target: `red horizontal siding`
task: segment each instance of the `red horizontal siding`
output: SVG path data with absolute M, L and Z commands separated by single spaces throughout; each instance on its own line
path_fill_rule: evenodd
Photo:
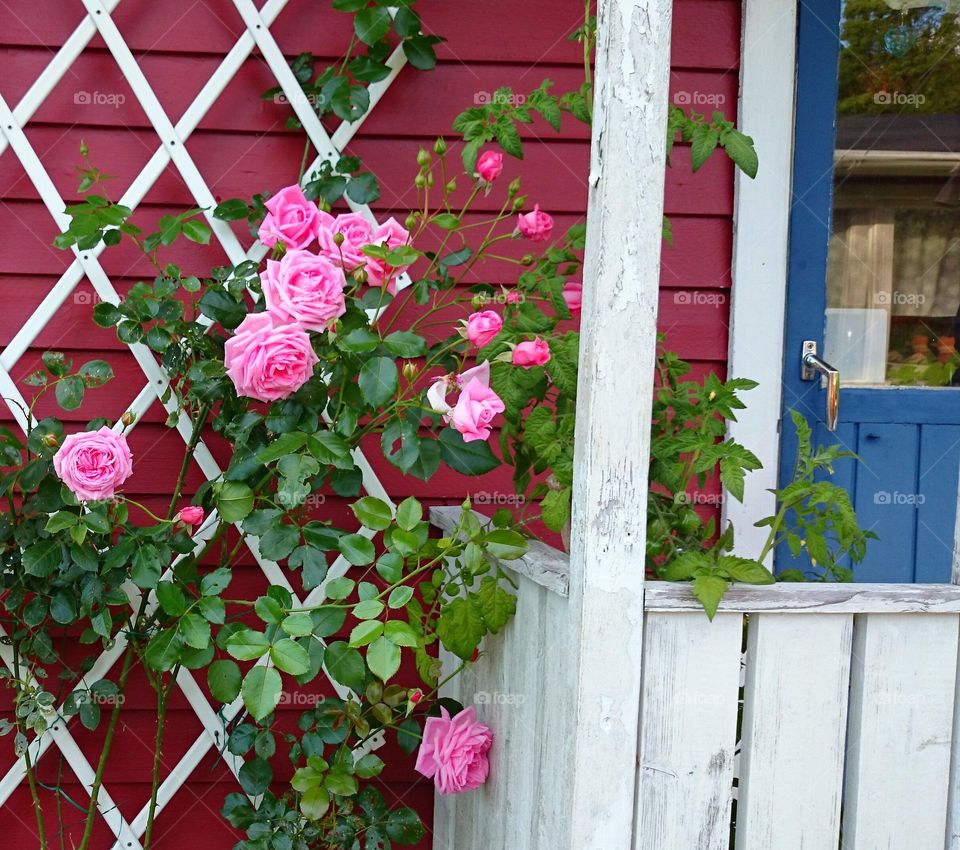
M 384 195 L 375 207 L 379 215 L 404 216 L 413 198 L 416 149 L 450 132 L 451 120 L 480 94 L 506 84 L 523 93 L 550 77 L 557 93 L 580 85 L 580 49 L 566 39 L 582 17 L 581 0 L 482 0 L 473 4 L 423 0 L 418 5 L 426 30 L 446 36 L 434 73 L 405 70 L 349 146 L 380 179 Z M 732 233 L 733 187 L 731 166 L 718 156 L 694 176 L 689 171 L 689 149 L 676 147 L 667 177 L 666 210 L 672 221 L 674 243 L 662 252 L 660 325 L 669 345 L 694 364 L 693 376 L 725 372 Z M 119 197 L 160 143 L 101 39 L 96 38 L 34 116 L 26 133 L 64 198 L 76 198 L 75 166 L 81 138 L 89 145 L 93 160 L 117 177 L 110 188 Z M 283 129 L 289 109 L 258 97 L 275 81 L 255 50 L 185 146 L 218 199 L 274 190 L 294 180 L 302 149 L 302 135 Z M 114 17 L 171 120 L 178 120 L 243 29 L 232 0 L 211 0 L 171 12 L 169 5 L 123 0 Z M 7 345 L 72 259 L 50 246 L 57 230 L 11 150 L 0 156 L 0 300 L 0 346 Z M 716 107 L 734 116 L 737 98 L 741 11 L 739 0 L 676 0 L 673 23 L 671 100 L 708 114 Z M 90 320 L 93 290 L 83 281 L 12 372 L 18 380 L 35 367 L 41 350 L 59 348 L 81 361 L 99 356 L 110 361 L 118 378 L 106 388 L 90 392 L 81 410 L 61 415 L 72 430 L 93 416 L 118 416 L 144 385 L 137 365 L 109 330 L 97 329 Z M 539 121 L 524 130 L 525 162 L 508 161 L 502 181 L 522 174 L 525 194 L 555 215 L 562 230 L 584 219 L 589 150 L 587 128 L 567 116 L 559 135 Z M 79 0 L 9 0 L 0 41 L 0 93 L 13 107 L 84 16 Z M 238 837 L 218 816 L 223 797 L 237 788 L 222 762 L 209 754 L 158 819 L 157 850 L 180 848 L 185 834 L 197 850 L 223 850 Z M 154 716 L 152 694 L 139 677 L 129 695 L 115 760 L 105 782 L 124 813 L 131 818 L 145 802 Z M 131 437 L 136 469 L 129 490 L 156 511 L 171 489 L 183 441 L 163 426 L 164 414 L 155 404 Z M 323 60 L 338 56 L 349 37 L 350 18 L 315 0 L 292 0 L 271 30 L 286 56 L 309 50 Z M 426 485 L 381 462 L 375 466 L 392 496 L 416 495 L 428 504 L 457 504 L 467 495 L 514 490 L 506 469 L 473 480 L 445 470 Z M 431 788 L 391 742 L 384 791 L 388 801 L 413 805 L 432 822 Z M 148 194 L 136 217 L 148 227 L 162 215 L 194 202 L 172 165 Z M 0 812 L 4 848 L 30 850 L 37 847 L 28 797 L 23 789 Z M 200 726 L 179 692 L 173 699 L 163 762 L 171 765 L 200 734 Z M 121 293 L 152 269 L 133 252 L 123 247 L 103 255 L 104 267 Z M 226 257 L 218 250 L 184 244 L 166 257 L 199 274 Z M 268 584 L 248 553 L 236 557 L 235 593 L 262 594 Z M 355 525 L 347 500 L 327 493 L 318 513 L 344 528 Z M 493 261 L 478 268 L 469 282 L 515 281 L 515 266 Z M 82 815 L 67 805 L 65 846 L 75 845 Z M 54 751 L 41 760 L 38 772 L 45 782 L 55 782 L 60 759 Z M 93 760 L 102 731 L 92 735 L 76 727 L 82 749 Z M 82 806 L 87 799 L 65 767 L 64 790 Z M 91 649 L 65 638 L 64 652 L 74 664 Z M 123 103 L 84 104 L 83 93 L 123 96 Z M 290 704 L 279 711 L 281 727 L 294 723 L 300 708 Z M 213 436 L 209 443 L 221 465 L 229 460 L 225 447 Z M 110 847 L 110 834 L 99 824 L 93 846 Z M 477 213 L 495 210 L 496 195 L 478 202 Z M 13 762 L 9 745 L 0 749 L 0 771 Z M 57 412 L 47 399 L 38 406 L 41 415 Z M 243 226 L 236 227 L 242 245 L 253 242 Z M 188 479 L 191 489 L 203 480 L 195 468 Z M 518 255 L 528 246 L 518 242 L 506 249 Z M 6 695 L 0 695 L 0 714 L 10 709 Z M 330 690 L 322 681 L 312 692 Z M 0 422 L 11 423 L 4 408 Z

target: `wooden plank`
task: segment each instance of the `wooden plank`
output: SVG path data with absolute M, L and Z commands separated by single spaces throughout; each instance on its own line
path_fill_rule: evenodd
M 568 698 L 575 708 L 570 738 L 564 741 L 569 756 L 553 780 L 569 804 L 570 834 L 561 846 L 587 850 L 631 850 L 639 836 L 635 832 L 638 748 L 643 636 L 643 590 L 651 416 L 664 181 L 671 0 L 607 0 L 598 4 L 597 62 L 586 248 L 574 463 L 574 492 L 572 521 L 569 650 L 575 666 L 575 681 Z M 618 663 L 611 663 L 611 649 L 617 652 Z M 626 351 L 630 368 L 623 368 Z
M 645 627 L 641 744 L 640 760 L 643 779 L 638 804 L 638 850 L 659 850 L 663 848 L 696 848 L 700 850 L 726 850 L 729 841 L 740 680 L 743 616 L 719 615 L 712 623 L 701 613 L 672 613 L 648 615 Z
M 923 424 L 920 428 L 921 441 L 918 480 L 917 528 L 915 582 L 946 582 L 951 581 L 957 506 L 958 472 L 960 468 L 960 440 L 956 426 Z
M 802 613 L 814 614 L 873 613 L 905 614 L 912 613 L 960 613 L 960 587 L 954 585 L 783 583 L 769 586 L 733 584 L 719 605 L 719 611 Z M 702 610 L 702 606 L 692 593 L 688 583 L 646 582 L 645 607 L 648 612 Z
M 738 126 L 749 134 L 764 128 L 763 152 L 756 181 L 735 172 L 735 221 L 733 271 L 736 287 L 732 294 L 730 329 L 730 375 L 759 381 L 759 386 L 746 395 L 747 409 L 737 412 L 737 421 L 728 423 L 728 435 L 754 451 L 763 467 L 747 476 L 742 502 L 728 497 L 723 503 L 723 517 L 735 524 L 737 553 L 755 558 L 763 548 L 767 529 L 753 527 L 758 517 L 776 514 L 775 501 L 770 491 L 777 487 L 780 441 L 777 425 L 781 407 L 788 239 L 794 121 L 796 15 L 797 3 L 792 0 L 746 0 L 744 7 L 743 48 Z M 788 355 L 785 368 L 794 368 L 796 361 Z
M 857 850 L 939 850 L 944 847 L 958 655 L 958 617 L 954 615 L 918 615 L 894 616 L 877 614 L 857 618 L 854 644 L 843 831 L 845 845 Z
M 919 427 L 914 424 L 895 424 L 874 423 L 860 426 L 857 450 L 860 460 L 853 500 L 861 527 L 879 534 L 880 540 L 868 546 L 866 557 L 855 569 L 855 580 L 860 581 L 883 582 L 910 582 L 914 580 L 917 486 L 919 455 Z
M 768 850 L 772 848 L 792 848 L 812 850 L 838 846 L 853 617 L 846 615 L 814 619 L 788 614 L 759 614 L 749 619 L 736 834 L 736 850 Z
M 528 553 L 523 557 L 513 561 L 503 561 L 504 566 L 561 596 L 567 596 L 569 580 L 570 564 L 568 555 L 538 540 L 531 539 L 528 544 Z M 460 507 L 435 507 L 430 509 L 430 521 L 437 527 L 449 534 L 456 530 L 461 511 Z M 474 511 L 478 520 L 485 525 L 489 523 L 489 518 Z

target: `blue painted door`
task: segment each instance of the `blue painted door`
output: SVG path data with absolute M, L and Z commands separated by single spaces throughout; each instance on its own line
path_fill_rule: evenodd
M 956 346 L 960 328 L 960 25 L 954 0 L 921 8 L 899 9 L 904 0 L 803 0 L 799 8 L 796 131 L 785 346 L 781 481 L 790 473 L 797 442 L 786 410 L 798 409 L 814 424 L 819 443 L 839 443 L 860 456 L 859 462 L 845 461 L 836 469 L 836 478 L 851 494 L 862 526 L 879 535 L 854 573 L 857 581 L 932 582 L 950 581 L 960 463 L 960 378 Z M 833 434 L 824 428 L 825 392 L 818 382 L 801 381 L 800 358 L 804 340 L 816 341 L 819 354 L 841 370 L 840 424 Z

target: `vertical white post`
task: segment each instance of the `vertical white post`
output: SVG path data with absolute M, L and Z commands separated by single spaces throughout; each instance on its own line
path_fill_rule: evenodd
M 571 558 L 572 651 L 577 663 L 573 700 L 576 712 L 568 776 L 571 811 L 569 847 L 579 850 L 631 850 L 634 830 L 642 656 L 644 555 L 650 431 L 662 225 L 672 0 L 599 0 L 594 114 L 577 416 Z

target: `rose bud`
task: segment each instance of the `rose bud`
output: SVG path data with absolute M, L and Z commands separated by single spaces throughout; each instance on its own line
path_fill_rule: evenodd
M 205 514 L 203 508 L 199 506 L 188 506 L 180 510 L 174 518 L 174 521 L 183 523 L 190 526 L 197 526 L 203 521 Z

